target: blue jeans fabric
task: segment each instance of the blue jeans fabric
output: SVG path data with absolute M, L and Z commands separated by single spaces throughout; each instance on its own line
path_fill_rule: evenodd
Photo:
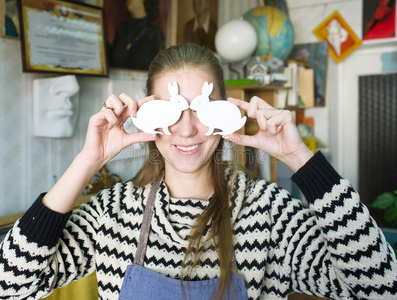
M 200 281 L 184 281 L 182 289 L 180 280 L 167 277 L 136 264 L 132 264 L 127 267 L 119 298 L 123 300 L 129 299 L 150 300 L 154 299 L 173 300 L 184 299 L 182 300 L 212 299 L 216 292 L 219 278 Z M 224 299 L 234 299 L 241 300 L 248 299 L 246 288 L 245 289 L 243 276 L 235 272 L 231 276 L 233 288 L 228 289 Z

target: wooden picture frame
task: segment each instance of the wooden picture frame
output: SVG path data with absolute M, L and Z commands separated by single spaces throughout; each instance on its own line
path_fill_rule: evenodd
M 71 1 L 47 0 L 42 1 L 28 0 L 19 0 L 19 7 L 23 69 L 24 72 L 43 72 L 100 76 L 107 77 L 108 71 L 103 16 L 103 10 L 99 7 Z
M 172 45 L 180 44 L 186 42 L 193 42 L 205 46 L 214 51 L 215 51 L 215 35 L 217 30 L 218 16 L 218 1 L 202 0 L 172 0 L 172 20 L 170 26 L 171 30 L 170 43 Z M 199 34 L 194 32 L 193 30 L 195 26 L 194 21 L 195 14 L 194 9 L 194 4 L 199 5 L 207 5 L 208 7 L 202 9 L 203 13 L 205 12 L 210 15 L 204 27 L 205 34 L 204 32 L 200 38 Z

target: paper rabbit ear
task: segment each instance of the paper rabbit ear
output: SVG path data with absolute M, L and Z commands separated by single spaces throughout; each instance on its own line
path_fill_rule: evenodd
M 172 95 L 178 95 L 179 91 L 178 85 L 176 81 L 168 83 L 168 90 L 171 96 Z
M 204 82 L 202 89 L 202 95 L 205 96 L 209 96 L 211 93 L 213 89 L 213 83 L 208 84 L 207 80 L 206 82 Z

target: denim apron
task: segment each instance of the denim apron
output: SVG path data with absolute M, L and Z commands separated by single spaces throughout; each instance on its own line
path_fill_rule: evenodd
M 143 267 L 144 260 L 150 228 L 151 219 L 153 215 L 154 200 L 158 189 L 162 181 L 164 174 L 162 174 L 154 183 L 151 189 L 146 207 L 144 212 L 143 221 L 137 248 L 133 264 L 127 266 L 120 293 L 119 299 L 137 299 L 141 300 L 164 299 L 174 300 L 181 299 L 188 299 L 192 300 L 201 299 L 213 299 L 217 289 L 219 278 L 199 281 L 181 281 L 177 279 L 170 278 L 150 270 Z M 237 273 L 237 267 L 235 258 L 232 263 L 231 285 L 227 290 L 223 299 L 233 299 L 244 300 L 248 298 L 243 276 Z

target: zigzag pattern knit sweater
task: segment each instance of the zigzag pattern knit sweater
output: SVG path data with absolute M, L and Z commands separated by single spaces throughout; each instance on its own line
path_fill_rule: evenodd
M 240 171 L 232 182 L 236 189 L 230 201 L 234 235 L 234 249 L 239 272 L 245 277 L 249 299 L 285 299 L 292 290 L 337 299 L 397 299 L 397 264 L 393 251 L 369 214 L 367 208 L 360 203 L 358 195 L 346 180 L 342 179 L 325 160 L 321 153 L 317 154 L 292 177 L 305 195 L 310 204 L 310 209 L 304 208 L 301 203 L 275 184 L 259 180 L 250 180 Z M 127 265 L 132 264 L 137 244 L 143 212 L 151 184 L 141 189 L 128 182 L 103 191 L 72 214 L 61 215 L 42 206 L 41 196 L 15 225 L 1 245 L 0 252 L 0 299 L 36 299 L 47 295 L 57 288 L 93 272 L 97 272 L 100 299 L 117 299 Z M 194 220 L 206 206 L 205 202 L 188 199 L 170 199 L 166 186 L 163 182 L 157 194 L 145 260 L 144 267 L 177 279 L 187 243 L 187 236 Z M 210 241 L 201 257 L 201 264 L 195 271 L 196 279 L 209 279 L 219 276 L 218 258 Z

